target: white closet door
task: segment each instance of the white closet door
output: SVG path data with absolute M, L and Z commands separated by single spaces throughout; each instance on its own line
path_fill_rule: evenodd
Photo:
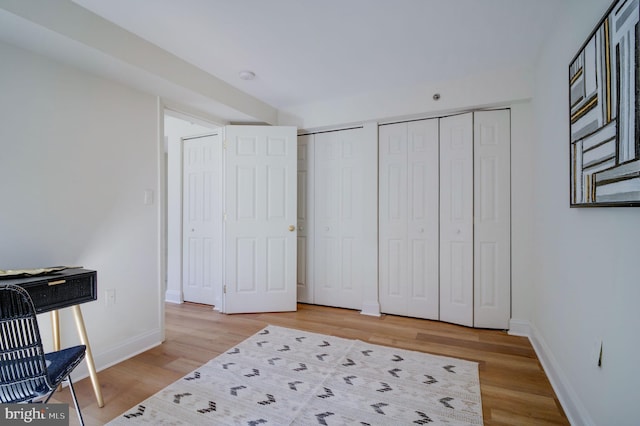
M 298 230 L 297 247 L 297 301 L 304 303 L 314 303 L 313 292 L 313 244 L 314 184 L 314 167 L 313 163 L 314 135 L 298 136 L 298 203 L 297 210 L 298 214 L 297 221 Z
M 379 133 L 380 155 L 379 199 L 380 229 L 380 300 L 382 312 L 438 320 L 438 297 L 439 293 L 438 272 L 439 261 L 438 230 L 438 119 L 381 126 Z
M 365 265 L 362 258 L 363 224 L 363 214 L 375 214 L 375 212 L 363 212 L 364 195 L 363 188 L 363 129 L 353 129 L 316 134 L 314 139 L 315 171 L 315 207 L 314 300 L 317 304 L 356 309 L 362 308 L 363 272 L 365 267 L 376 267 L 376 265 Z
M 473 114 L 469 113 L 440 119 L 440 320 L 469 326 L 473 326 Z
M 408 238 L 408 281 L 409 285 L 408 316 L 438 320 L 439 292 L 439 178 L 439 124 L 437 119 L 412 122 L 408 124 Z
M 381 312 L 400 315 L 408 315 L 408 273 L 407 238 L 408 234 L 407 209 L 408 190 L 407 185 L 407 150 L 408 128 L 407 123 L 379 126 L 379 284 L 379 295 Z
M 222 230 L 223 226 L 222 217 L 222 146 L 219 134 L 185 139 L 183 143 L 183 296 L 185 301 L 219 306 L 222 286 Z
M 475 198 L 474 213 L 475 219 L 474 232 L 474 327 L 507 329 L 510 316 L 510 281 L 511 277 L 510 264 L 510 114 L 508 110 L 476 112 L 474 119 L 474 172 Z

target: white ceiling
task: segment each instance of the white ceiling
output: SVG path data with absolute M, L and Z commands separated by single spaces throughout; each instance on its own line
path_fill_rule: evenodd
M 280 109 L 371 92 L 455 79 L 505 69 L 528 67 L 533 64 L 548 31 L 566 3 L 561 0 L 94 0 L 72 0 L 77 4 L 274 107 Z M 254 71 L 258 77 L 252 81 L 242 81 L 237 72 L 246 69 Z

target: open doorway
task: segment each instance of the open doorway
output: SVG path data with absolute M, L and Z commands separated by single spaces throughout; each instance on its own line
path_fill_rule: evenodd
M 183 289 L 183 162 L 185 140 L 190 140 L 218 133 L 218 125 L 169 110 L 165 110 L 164 123 L 165 148 L 164 153 L 165 182 L 164 211 L 165 220 L 163 255 L 166 270 L 165 301 L 173 303 L 181 303 L 185 301 Z

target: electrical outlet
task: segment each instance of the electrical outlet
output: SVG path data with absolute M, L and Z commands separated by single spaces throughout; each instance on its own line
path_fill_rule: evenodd
M 114 289 L 106 289 L 105 292 L 105 306 L 109 307 L 115 305 L 116 301 L 116 290 Z

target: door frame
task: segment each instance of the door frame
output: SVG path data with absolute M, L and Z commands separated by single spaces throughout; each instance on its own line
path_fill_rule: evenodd
M 212 118 L 199 116 L 189 113 L 185 113 L 174 107 L 169 107 L 161 101 L 159 107 L 159 153 L 158 157 L 159 173 L 159 210 L 160 220 L 159 231 L 160 249 L 158 254 L 160 258 L 160 268 L 161 318 L 164 318 L 164 302 L 179 304 L 184 302 L 182 294 L 183 254 L 182 243 L 183 239 L 182 230 L 183 225 L 182 221 L 183 197 L 182 191 L 183 179 L 183 148 L 182 137 L 176 138 L 166 134 L 165 127 L 165 115 L 209 130 L 205 132 L 196 132 L 187 136 L 203 136 L 207 134 L 219 134 L 220 128 L 225 125 Z M 160 323 L 164 331 L 164 319 Z

